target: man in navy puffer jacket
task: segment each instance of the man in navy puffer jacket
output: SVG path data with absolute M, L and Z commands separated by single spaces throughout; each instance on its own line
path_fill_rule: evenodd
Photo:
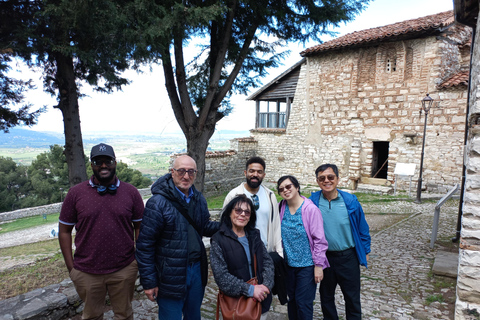
M 205 198 L 193 185 L 197 170 L 195 161 L 189 156 L 184 155 L 177 158 L 174 163 L 171 172 L 158 179 L 153 185 L 151 189 L 153 196 L 147 201 L 136 249 L 136 253 L 141 283 L 148 298 L 152 301 L 157 301 L 159 308 L 159 318 L 172 320 L 179 319 L 191 319 L 200 320 L 200 310 L 207 281 L 208 268 L 206 252 L 202 240 L 202 236 L 211 236 L 219 229 L 219 222 L 210 221 L 210 216 Z M 186 219 L 186 214 L 193 220 L 194 226 Z

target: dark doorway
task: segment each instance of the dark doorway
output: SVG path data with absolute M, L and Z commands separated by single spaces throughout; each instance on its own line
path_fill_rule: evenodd
M 383 141 L 375 141 L 373 143 L 372 166 L 372 171 L 371 176 L 374 178 L 387 179 L 388 171 L 388 162 L 389 146 L 389 142 Z

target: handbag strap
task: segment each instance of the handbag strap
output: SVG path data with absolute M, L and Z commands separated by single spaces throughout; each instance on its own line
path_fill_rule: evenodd
M 200 237 L 202 237 L 202 235 L 199 228 L 192 218 L 189 213 L 194 211 L 195 206 L 193 203 L 189 203 L 188 210 L 178 202 L 172 201 L 172 203 L 174 206 L 184 217 L 193 227 L 196 230 Z
M 219 292 L 217 296 L 217 300 L 216 313 L 216 318 L 214 319 L 219 320 L 219 313 L 220 297 L 220 289 Z
M 256 254 L 254 254 L 254 277 L 257 277 L 257 263 Z

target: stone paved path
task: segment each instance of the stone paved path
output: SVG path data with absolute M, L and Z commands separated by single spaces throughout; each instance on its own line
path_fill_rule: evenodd
M 448 312 L 453 307 L 453 302 L 446 303 L 434 302 L 428 305 L 427 298 L 433 295 L 435 278 L 431 276 L 431 269 L 438 246 L 431 250 L 429 248 L 435 203 L 416 205 L 412 203 L 406 203 L 401 208 L 397 204 L 389 208 L 383 207 L 381 212 L 403 213 L 408 212 L 412 213 L 408 218 L 377 234 L 372 237 L 372 252 L 370 258 L 368 271 L 362 268 L 362 297 L 363 319 L 379 320 L 388 319 L 406 320 L 411 319 L 453 319 L 453 315 Z M 455 235 L 458 202 L 452 202 L 446 204 L 441 211 L 438 239 L 449 239 Z M 215 308 L 217 288 L 210 277 L 203 303 L 202 312 L 202 319 L 215 319 Z M 140 298 L 134 302 L 135 312 L 135 319 L 158 319 L 155 303 Z M 287 319 L 286 306 L 280 306 L 275 299 L 272 310 L 269 314 L 269 319 Z M 345 319 L 345 315 L 340 290 L 337 290 L 337 303 L 341 319 Z M 314 308 L 314 319 L 322 319 L 318 294 Z M 441 290 L 444 295 L 455 294 L 455 287 L 450 286 Z M 111 311 L 106 314 L 106 319 L 114 319 Z

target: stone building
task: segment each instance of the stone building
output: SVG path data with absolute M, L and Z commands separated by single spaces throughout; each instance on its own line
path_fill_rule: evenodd
M 303 59 L 250 97 L 257 105 L 256 128 L 250 131 L 258 143 L 256 153 L 266 159 L 268 168 L 272 168 L 268 178 L 274 180 L 285 174 L 294 174 L 303 184 L 315 184 L 314 169 L 322 163 L 334 163 L 339 166 L 342 187 L 356 188 L 357 182 L 387 184 L 394 182 L 394 170 L 397 163 L 415 163 L 417 168 L 413 180 L 417 180 L 422 148 L 424 121 L 424 113 L 420 113 L 422 99 L 428 94 L 440 104 L 429 112 L 425 143 L 425 156 L 423 168 L 423 187 L 431 191 L 443 192 L 461 181 L 467 97 L 468 71 L 470 52 L 471 28 L 455 22 L 453 12 L 449 11 L 420 18 L 352 33 L 310 48 L 302 52 Z
M 463 187 L 463 204 L 461 226 L 458 273 L 457 282 L 457 295 L 455 313 L 455 319 L 479 319 L 480 315 L 480 190 L 480 104 L 480 26 L 478 22 L 479 4 L 478 0 L 455 0 L 454 3 L 456 20 L 474 29 L 472 40 L 472 56 L 470 68 L 469 95 L 469 100 L 467 108 L 466 144 L 465 149 L 465 183 Z

